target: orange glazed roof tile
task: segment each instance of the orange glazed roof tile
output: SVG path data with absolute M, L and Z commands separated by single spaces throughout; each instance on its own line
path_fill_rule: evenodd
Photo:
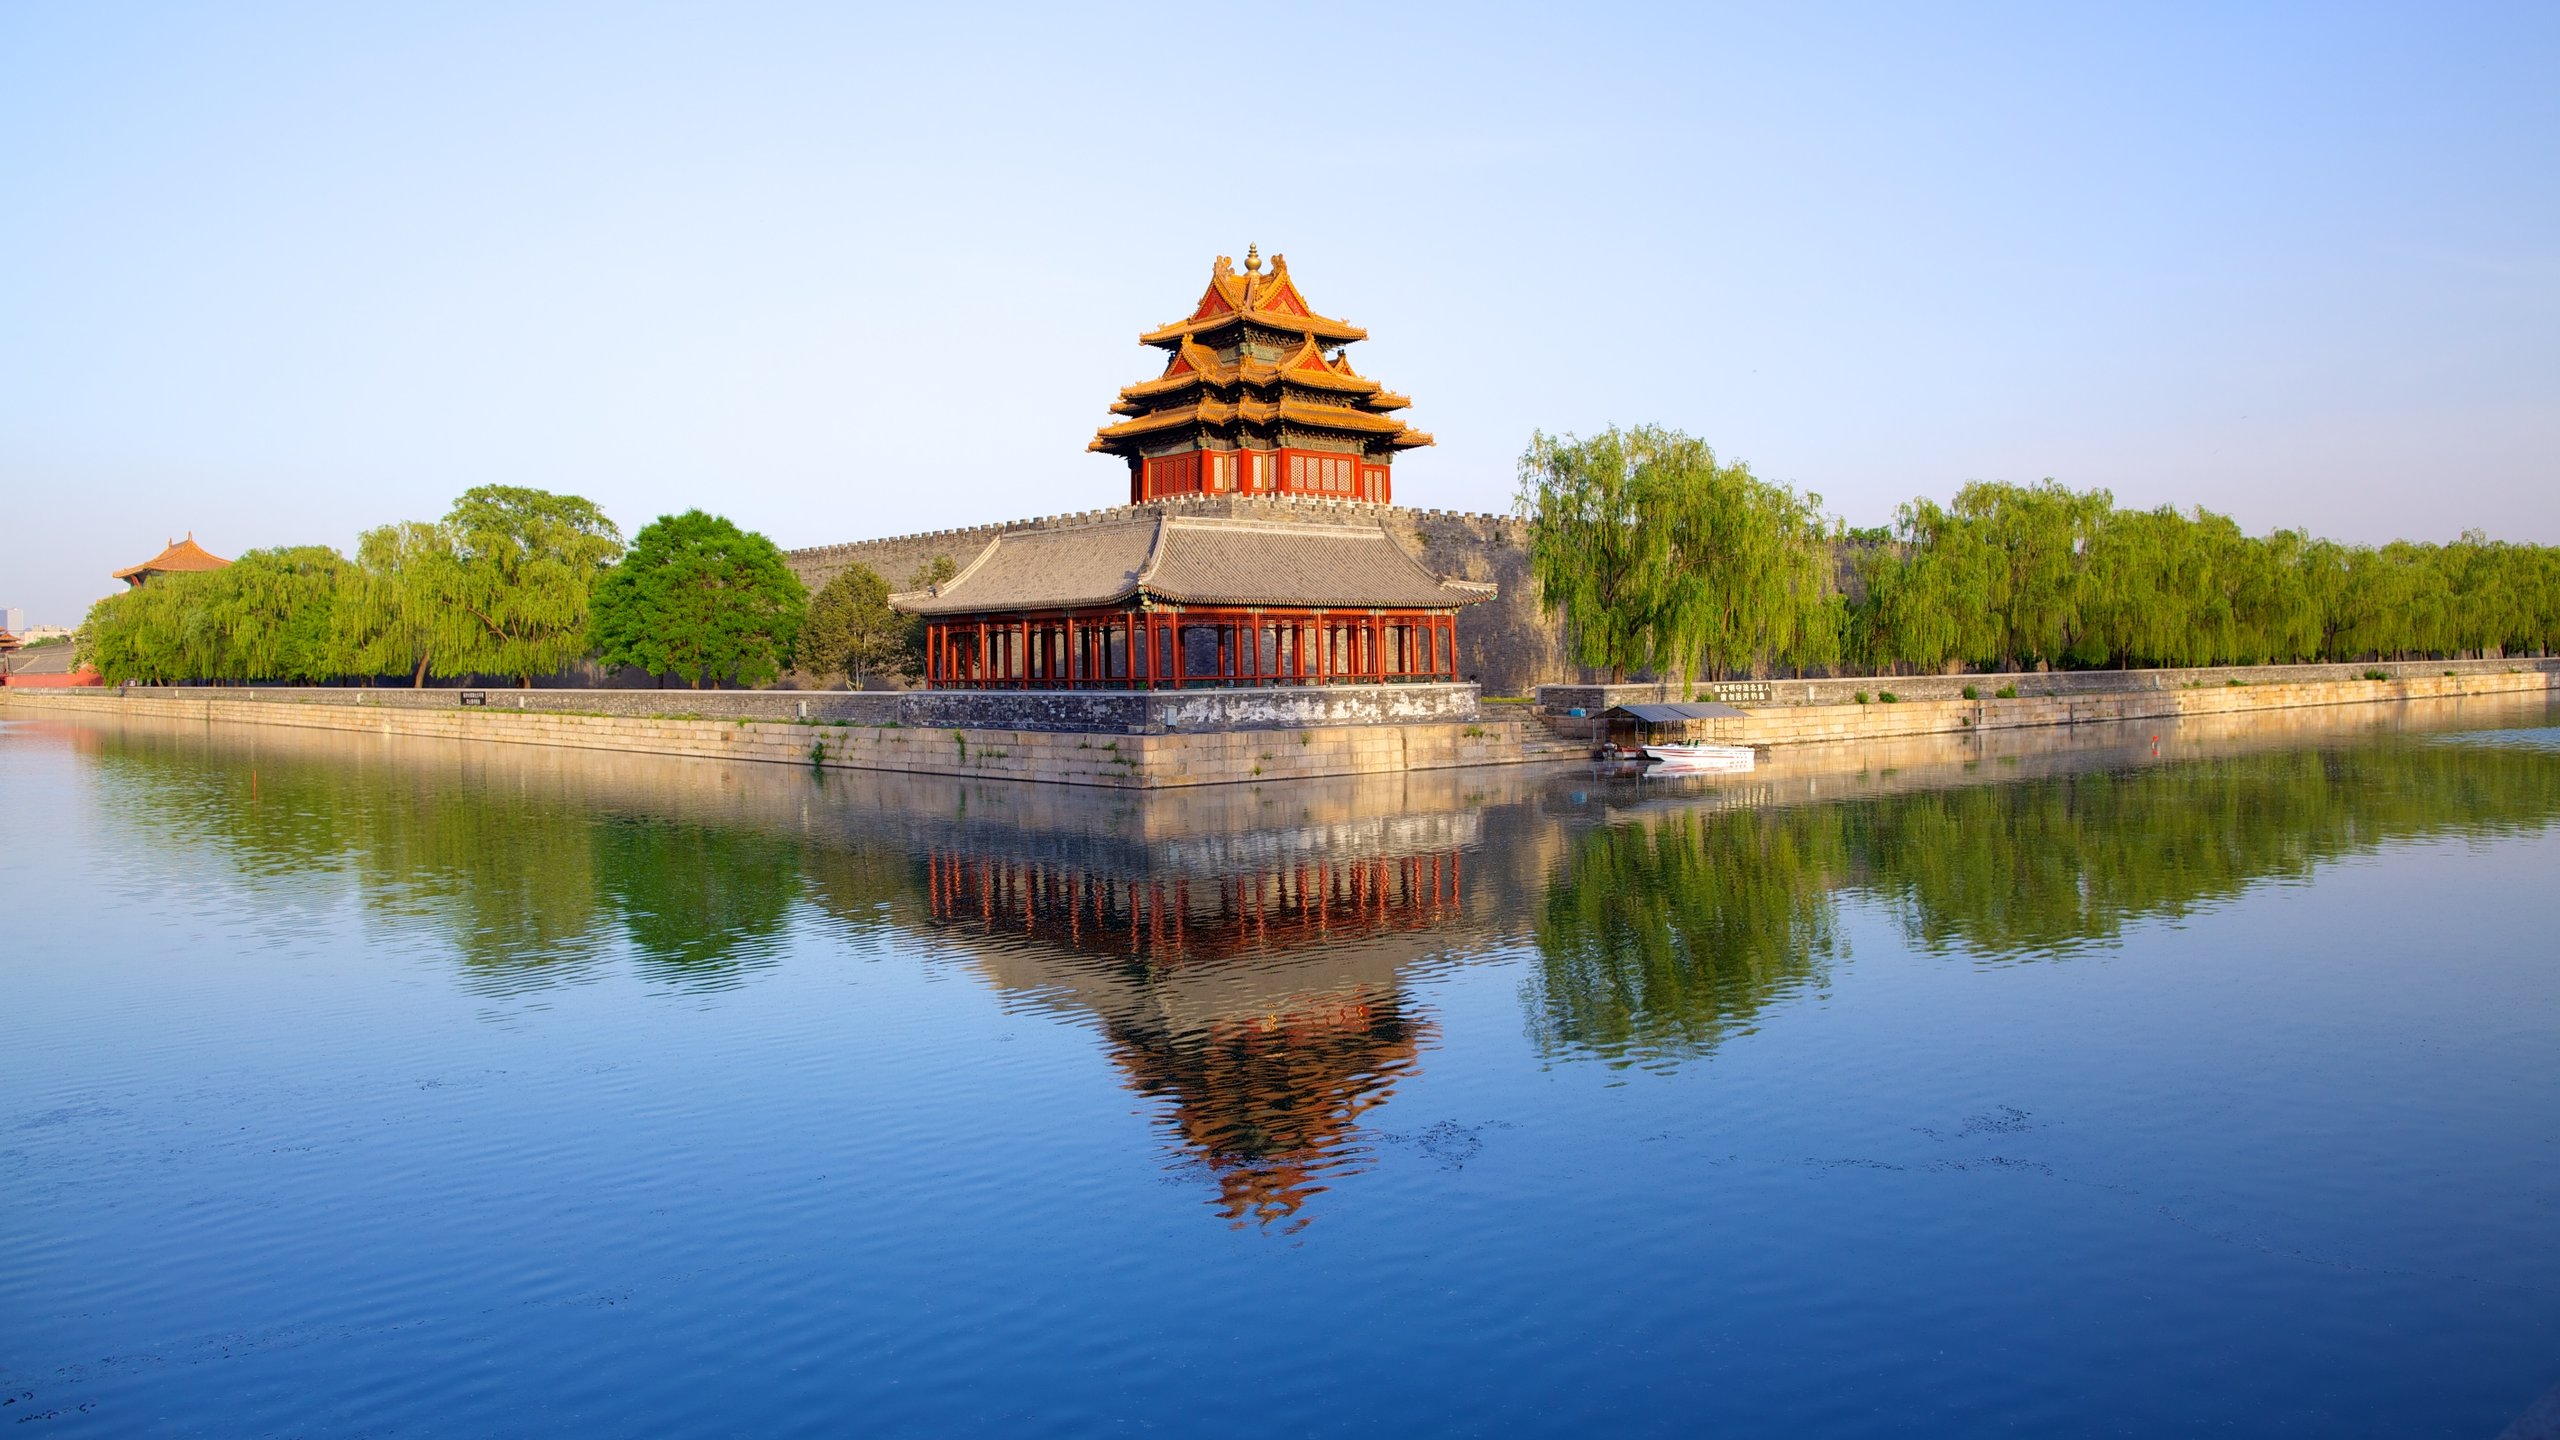
M 1204 397 L 1195 403 L 1164 408 L 1101 428 L 1088 449 L 1106 449 L 1111 442 L 1195 423 L 1222 424 L 1240 420 L 1259 424 L 1282 420 L 1317 428 L 1396 437 L 1394 443 L 1405 448 L 1431 444 L 1431 438 L 1393 418 L 1367 409 L 1284 400 L 1275 403 L 1247 400 L 1230 403 Z
M 1434 439 L 1387 414 L 1410 406 L 1410 400 L 1359 374 L 1337 347 L 1367 337 L 1363 329 L 1314 313 L 1289 273 L 1285 257 L 1274 256 L 1265 275 L 1256 250 L 1249 249 L 1243 269 L 1224 255 L 1215 260 L 1208 285 L 1188 317 L 1140 336 L 1142 341 L 1171 351 L 1159 376 L 1123 387 L 1108 410 L 1125 418 L 1098 429 L 1087 450 L 1134 457 L 1136 440 L 1194 426 L 1289 423 L 1362 437 L 1370 454 L 1428 446 Z M 1299 344 L 1276 363 L 1242 351 L 1230 362 L 1198 337 L 1249 323 L 1299 336 Z M 1348 403 L 1325 403 L 1333 395 Z
M 1244 320 L 1342 342 L 1367 339 L 1366 330 L 1313 312 L 1290 278 L 1284 256 L 1274 255 L 1267 277 L 1254 269 L 1235 271 L 1230 257 L 1220 256 L 1214 261 L 1210 283 L 1190 316 L 1141 335 L 1142 344 L 1165 344 Z M 1248 263 L 1256 259 L 1249 250 Z
M 1363 395 L 1383 394 L 1378 383 L 1355 374 L 1345 359 L 1325 360 L 1312 337 L 1307 337 L 1298 352 L 1281 365 L 1246 356 L 1231 364 L 1221 364 L 1213 350 L 1186 339 L 1169 360 L 1165 372 L 1153 380 L 1138 382 L 1122 389 L 1119 396 L 1125 403 L 1167 394 L 1195 384 L 1228 389 L 1240 383 L 1270 383 L 1282 379 L 1320 389 Z M 1402 406 L 1371 406 L 1377 409 L 1403 408 Z
M 136 582 L 139 578 L 154 573 L 195 572 L 217 570 L 229 566 L 230 561 L 214 555 L 198 546 L 190 531 L 184 540 L 171 540 L 159 555 L 141 564 L 114 572 L 111 578 Z

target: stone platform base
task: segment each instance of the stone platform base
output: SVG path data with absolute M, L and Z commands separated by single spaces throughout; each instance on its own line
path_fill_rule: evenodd
M 646 717 L 518 711 L 501 702 L 521 692 L 491 692 L 489 706 L 459 707 L 448 690 L 441 708 L 247 699 L 246 692 L 211 689 L 0 693 L 0 720 L 79 714 L 274 725 L 365 733 L 558 746 L 935 775 L 1010 779 L 1140 790 L 1269 780 L 1364 775 L 1519 762 L 1542 754 L 1543 731 L 1526 746 L 1518 721 L 1374 723 L 1277 729 L 1127 734 L 863 724 L 848 722 Z M 1396 687 L 1392 690 L 1463 689 L 1472 708 L 1473 687 Z
M 521 695 L 591 696 L 598 692 L 491 692 L 488 707 L 438 706 L 289 702 L 270 691 L 24 691 L 0 688 L 0 720 L 82 714 L 291 726 L 393 736 L 417 736 L 1146 790 L 1271 780 L 1351 776 L 1578 758 L 1580 745 L 1557 742 L 1543 722 L 1523 719 L 1447 720 L 1140 734 L 804 721 L 556 713 L 508 708 L 500 700 Z M 2385 680 L 2319 680 L 2062 697 L 1773 707 L 1700 727 L 1702 738 L 1781 749 L 1828 743 L 2346 706 L 2402 707 L 2482 696 L 2548 697 L 2560 677 L 2538 669 Z M 687 700 L 680 692 L 621 692 Z
M 323 706 L 402 711 L 478 710 L 620 718 L 825 722 L 887 727 L 1046 731 L 1115 735 L 1192 731 L 1477 722 L 1480 688 L 1471 683 L 1398 684 L 1196 689 L 1145 691 L 1007 689 L 855 692 L 851 691 L 341 687 L 333 686 L 123 687 L 126 697 L 199 703 L 215 699 L 258 706 Z

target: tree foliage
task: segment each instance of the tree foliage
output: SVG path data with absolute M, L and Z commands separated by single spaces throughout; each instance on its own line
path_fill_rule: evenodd
M 347 563 L 336 551 L 319 545 L 249 551 L 225 569 L 164 575 L 95 604 L 81 630 L 79 658 L 110 683 L 175 680 L 231 682 L 322 680 L 343 673 L 343 661 L 336 644 L 334 613 Z
M 656 520 L 635 535 L 630 549 L 597 585 L 592 610 L 592 639 L 600 660 L 608 666 L 630 665 L 657 676 L 676 675 L 698 688 L 705 680 L 753 685 L 769 682 L 789 659 L 807 607 L 806 590 L 770 540 L 698 509 Z
M 1821 513 L 1821 499 L 1762 481 L 1675 431 L 1644 427 L 1581 438 L 1536 435 L 1521 462 L 1520 510 L 1532 520 L 1532 565 L 1547 612 L 1563 616 L 1573 658 L 1619 679 L 1632 669 L 1712 678 L 1818 664 L 1870 671 L 2183 666 L 2547 654 L 2560 648 L 2560 547 L 2497 543 L 2474 531 L 2447 545 L 2345 546 L 2290 529 L 2252 538 L 2229 518 L 2204 510 L 2120 510 L 2106 490 L 2076 492 L 2059 485 L 1967 484 L 1947 505 L 1922 497 L 1900 507 L 1890 530 L 1849 530 Z
M 442 523 L 451 546 L 451 563 L 427 568 L 450 586 L 435 606 L 442 652 L 435 663 L 438 674 L 508 674 L 528 686 L 533 676 L 561 670 L 584 655 L 589 631 L 589 602 L 599 577 L 622 552 L 620 532 L 595 504 L 582 498 L 511 486 L 480 486 L 465 492 Z
M 1519 511 L 1532 520 L 1531 562 L 1546 613 L 1562 616 L 1574 658 L 1622 680 L 1631 669 L 1722 674 L 1764 664 L 1822 663 L 1836 656 L 1843 621 L 1820 500 L 1756 478 L 1744 465 L 1720 463 L 1705 442 L 1673 430 L 1646 426 L 1583 437 L 1536 435 L 1520 463 Z
M 2446 546 L 2401 542 L 2352 548 L 2289 529 L 2250 537 L 2230 518 L 2201 509 L 2122 510 L 2104 490 L 2075 493 L 2048 482 L 2034 487 L 1969 484 L 1948 509 L 1920 499 L 1899 511 L 1893 540 L 1857 556 L 1865 596 L 1850 625 L 1852 659 L 1874 669 L 2187 666 L 2540 654 L 2560 646 L 2560 548 L 2493 543 L 2475 531 Z
M 455 641 L 458 618 L 447 599 L 456 591 L 458 563 L 450 531 L 443 525 L 425 522 L 397 522 L 362 533 L 356 563 L 347 575 L 337 609 L 338 646 L 348 671 L 366 675 L 406 674 L 420 687 L 430 673 L 454 673 L 434 668 L 438 659 L 449 661 L 468 647 Z
M 489 486 L 468 491 L 441 522 L 400 522 L 364 532 L 353 564 L 324 546 L 252 551 L 224 569 L 159 575 L 92 608 L 83 655 L 110 681 L 304 681 L 400 673 L 421 684 L 427 676 L 508 675 L 523 683 L 571 665 L 585 653 L 588 599 L 596 578 L 621 550 L 618 530 L 591 501 L 515 487 Z
M 874 676 L 901 676 L 912 671 L 911 623 L 888 606 L 889 585 L 874 569 L 854 563 L 828 581 L 809 601 L 807 618 L 794 649 L 797 665 L 822 677 L 841 677 L 858 690 Z

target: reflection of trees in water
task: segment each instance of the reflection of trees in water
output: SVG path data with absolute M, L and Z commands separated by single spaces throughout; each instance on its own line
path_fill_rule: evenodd
M 351 879 L 369 911 L 387 918 L 440 926 L 468 972 L 508 989 L 529 975 L 570 972 L 594 956 L 602 914 L 590 811 L 511 788 L 476 784 L 462 775 L 270 754 L 203 753 L 161 736 L 111 736 L 99 769 L 106 805 L 121 821 L 178 847 L 210 849 L 238 874 L 263 880 L 339 875 Z
M 1824 965 L 1840 951 L 1832 892 L 1847 875 L 1847 855 L 1837 807 L 1795 811 L 1686 811 L 1646 824 L 1614 824 L 1583 835 L 1539 914 L 1536 933 L 1543 964 L 1533 988 L 1533 1027 L 1546 1049 L 1582 1051 L 1626 1062 L 1701 1052 L 1750 1021 L 1765 1004 L 1821 979 Z
M 723 982 L 745 965 L 769 963 L 769 944 L 780 935 L 800 890 L 800 841 L 753 829 L 696 824 L 651 816 L 600 817 L 592 828 L 601 888 L 644 966 L 664 980 L 692 985 Z
M 1550 1054 L 1579 1052 L 1627 1062 L 1702 1053 L 1749 1023 L 1764 1005 L 1818 982 L 1835 953 L 1838 896 L 1873 895 L 1891 905 L 1912 945 L 1997 959 L 2048 956 L 2115 939 L 2130 922 L 2183 915 L 2271 878 L 2305 877 L 2316 863 L 2394 842 L 2441 835 L 2486 836 L 2536 830 L 2560 813 L 2560 756 L 2532 749 L 2418 742 L 2349 749 L 2274 752 L 2001 784 L 1918 791 L 1839 804 L 1758 811 L 1686 811 L 1608 826 L 1580 837 L 1537 920 L 1541 972 L 1529 990 L 1535 1031 Z
M 782 933 L 805 886 L 811 900 L 875 926 L 889 897 L 913 894 L 912 866 L 900 853 L 831 851 L 754 823 L 712 824 L 604 809 L 572 791 L 500 781 L 468 767 L 382 765 L 354 755 L 251 755 L 186 745 L 169 736 L 112 735 L 99 767 L 107 806 L 120 820 L 161 842 L 214 850 L 237 874 L 264 879 L 343 874 L 375 916 L 441 931 L 475 989 L 506 993 L 579 975 L 622 937 L 649 974 L 689 986 L 722 982 L 763 954 Z
M 1870 897 L 1890 908 L 1915 947 L 1998 959 L 2057 955 L 2395 840 L 2526 832 L 2560 815 L 2560 752 L 2418 740 L 2257 753 L 1785 808 L 1676 807 L 1581 833 L 1519 806 L 1497 851 L 1460 856 L 1482 825 L 1378 830 L 1344 826 L 1314 838 L 1222 822 L 1182 829 L 1188 850 L 888 810 L 813 832 L 805 797 L 779 776 L 754 788 L 685 779 L 619 792 L 495 756 L 458 763 L 393 762 L 372 749 L 229 748 L 148 732 L 112 733 L 95 748 L 106 810 L 147 843 L 217 852 L 231 872 L 267 880 L 349 877 L 373 914 L 447 936 L 471 986 L 493 993 L 561 982 L 627 939 L 645 973 L 686 988 L 732 983 L 770 954 L 797 913 L 864 938 L 925 927 L 963 941 L 992 983 L 1049 1009 L 1089 1016 L 1133 1088 L 1163 1103 L 1175 1147 L 1216 1173 L 1222 1210 L 1242 1223 L 1290 1222 L 1349 1158 L 1356 1123 L 1412 1071 L 1429 1028 L 1404 999 L 1407 970 L 1471 911 L 1504 930 L 1515 905 L 1530 912 L 1542 963 L 1527 992 L 1533 1030 L 1547 1054 L 1660 1064 L 1707 1052 L 1784 998 L 1818 987 L 1841 955 L 1840 897 Z M 1565 860 L 1545 892 L 1488 878 L 1562 836 Z M 305 904 L 280 882 L 261 901 Z
M 2086 773 L 2025 784 L 1925 792 L 1854 807 L 1862 887 L 1893 904 L 1912 943 L 1935 952 L 1958 948 L 1984 958 L 2030 958 L 2115 939 L 2129 922 L 2184 915 L 2269 879 L 2307 877 L 2316 864 L 2390 843 L 2442 835 L 2482 837 L 2539 828 L 2560 813 L 2560 757 L 2486 746 L 2405 743 L 2358 749 L 2261 753 L 2121 771 Z
M 921 860 L 905 847 L 886 843 L 839 844 L 811 842 L 802 846 L 799 861 L 804 896 L 823 923 L 841 939 L 852 942 L 874 942 L 912 921 L 912 900 L 923 888 Z

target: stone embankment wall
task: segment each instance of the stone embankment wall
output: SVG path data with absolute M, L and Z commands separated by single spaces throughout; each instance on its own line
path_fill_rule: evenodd
M 1701 736 L 1723 743 L 1788 746 L 1941 733 L 2226 715 L 2307 707 L 2377 704 L 2551 691 L 2558 676 L 2538 670 L 2389 680 L 2314 680 L 2189 689 L 2147 690 L 2076 696 L 1771 707 L 1738 719 L 1712 722 L 1700 727 Z
M 1960 701 L 1968 684 L 1987 702 L 2003 686 L 2015 686 L 2020 700 L 2053 697 L 2086 697 L 2129 692 L 2147 692 L 2317 681 L 2362 681 L 2367 671 L 2379 669 L 2393 680 L 2560 671 L 2560 658 L 2367 662 L 2144 670 L 2111 670 L 1699 683 L 1693 692 L 1698 699 L 1721 699 L 1741 707 L 1854 705 L 1862 692 L 1872 700 L 1888 691 L 1903 701 Z M 1535 688 L 1538 708 L 1559 716 L 1579 707 L 1592 715 L 1618 704 L 1681 701 L 1692 697 L 1690 689 L 1678 682 L 1604 685 L 1548 684 Z
M 175 692 L 0 691 L 0 715 L 15 719 L 76 712 L 270 724 L 347 731 L 827 766 L 917 774 L 1152 789 L 1254 781 L 1380 774 L 1573 757 L 1579 749 L 1556 744 L 1538 721 L 1499 720 L 1142 734 L 890 726 L 848 722 L 622 716 L 474 707 L 301 703 L 245 698 L 258 692 L 201 689 Z M 1777 706 L 1699 728 L 1706 739 L 1778 747 L 2138 721 L 2161 721 L 2340 706 L 2394 707 L 2479 696 L 2548 697 L 2560 675 L 2539 669 L 2390 680 L 2314 680 L 1997 700 Z
M 327 706 L 406 711 L 480 710 L 635 718 L 840 722 L 878 726 L 1118 733 L 1472 722 L 1480 718 L 1477 686 L 1462 684 L 1396 684 L 1161 691 L 1071 691 L 1023 690 L 867 692 L 829 691 L 438 689 L 339 687 L 125 687 L 120 693 L 137 699 L 220 700 L 262 706 Z
M 1434 723 L 1110 736 L 1065 732 L 893 727 L 844 722 L 682 719 L 483 708 L 281 703 L 241 698 L 245 692 L 201 689 L 175 692 L 0 692 L 0 715 L 16 720 L 71 712 L 292 726 L 392 736 L 458 739 L 976 778 L 1151 789 L 1269 780 L 1382 774 L 1518 762 L 1527 752 L 1520 722 Z
M 1459 675 L 1480 683 L 1486 694 L 1525 696 L 1535 684 L 1572 675 L 1559 630 L 1539 613 L 1537 586 L 1529 566 L 1527 523 L 1516 517 L 1354 502 L 1209 495 L 1154 501 L 1145 506 L 1088 511 L 790 551 L 784 557 L 812 592 L 852 564 L 866 564 L 898 590 L 938 557 L 963 567 L 996 536 L 1086 524 L 1143 509 L 1182 514 L 1326 524 L 1383 524 L 1429 567 L 1447 578 L 1493 582 L 1500 590 L 1495 599 L 1460 609 L 1457 632 Z

